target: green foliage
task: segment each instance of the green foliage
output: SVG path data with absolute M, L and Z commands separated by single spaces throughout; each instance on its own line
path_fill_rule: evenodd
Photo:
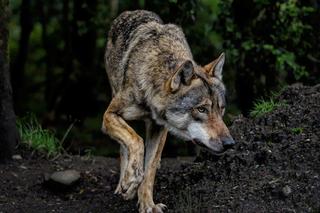
M 43 129 L 41 125 L 39 123 L 34 115 L 30 115 L 23 118 L 17 120 L 17 124 L 20 134 L 22 142 L 26 144 L 33 149 L 40 152 L 45 154 L 49 157 L 51 157 L 55 156 L 59 154 L 63 151 L 63 149 L 62 145 L 57 138 L 56 138 L 54 133 L 46 129 Z
M 291 69 L 293 73 L 296 80 L 298 80 L 302 78 L 303 77 L 307 77 L 309 74 L 306 70 L 304 66 L 296 63 L 296 58 L 295 54 L 284 49 L 282 50 L 279 49 L 270 44 L 264 44 L 262 47 L 263 50 L 268 51 L 276 58 L 275 65 L 275 69 L 281 74 L 285 74 L 289 68 L 290 69 Z
M 237 17 L 237 14 L 230 12 L 234 9 L 241 10 L 241 8 L 233 6 L 239 4 L 237 0 L 229 0 L 225 1 L 220 1 L 220 12 L 219 16 L 223 20 L 219 28 L 224 36 L 224 40 L 225 45 L 229 50 L 232 56 L 233 63 L 243 61 L 250 52 L 260 53 L 261 57 L 255 59 L 263 58 L 268 61 L 268 70 L 274 69 L 281 77 L 291 71 L 297 81 L 304 77 L 308 76 L 305 66 L 298 60 L 307 56 L 309 48 L 312 48 L 312 40 L 308 40 L 303 38 L 306 34 L 312 32 L 313 26 L 307 22 L 305 17 L 310 17 L 315 11 L 314 7 L 307 6 L 303 6 L 296 0 L 291 0 L 276 2 L 265 0 L 257 0 L 253 1 L 251 7 L 244 9 L 249 9 L 248 14 L 243 17 Z M 257 60 L 251 59 L 250 62 L 257 63 L 261 62 Z M 247 66 L 246 63 L 240 66 Z M 239 18 L 243 20 L 235 20 Z M 244 24 L 247 26 L 242 26 Z
M 292 128 L 291 131 L 292 133 L 297 135 L 303 133 L 304 129 L 301 127 L 294 127 L 296 128 Z
M 253 117 L 260 117 L 266 114 L 267 113 L 274 111 L 276 108 L 281 107 L 286 105 L 284 102 L 280 101 L 275 101 L 274 99 L 270 98 L 269 100 L 265 100 L 263 99 L 259 100 L 254 103 L 254 107 L 250 114 Z
M 227 49 L 228 61 L 236 73 L 236 86 L 239 99 L 245 95 L 249 96 L 246 101 L 248 102 L 244 109 L 249 108 L 248 106 L 256 97 L 268 95 L 269 91 L 280 85 L 290 84 L 297 81 L 301 81 L 310 84 L 319 83 L 319 78 L 314 77 L 318 75 L 319 69 L 314 69 L 315 65 L 311 58 L 320 58 L 320 52 L 316 50 L 319 45 L 318 21 L 319 11 L 313 3 L 309 1 L 285 0 L 278 1 L 264 0 L 228 0 L 224 1 L 220 1 L 218 19 L 216 23 L 216 28 L 223 38 L 223 46 Z M 243 87 L 244 80 L 247 85 Z

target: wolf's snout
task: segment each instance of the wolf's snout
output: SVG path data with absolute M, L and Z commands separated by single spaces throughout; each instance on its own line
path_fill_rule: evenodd
M 221 141 L 224 149 L 226 150 L 232 148 L 235 144 L 235 142 L 233 138 L 231 137 L 225 137 L 221 138 Z

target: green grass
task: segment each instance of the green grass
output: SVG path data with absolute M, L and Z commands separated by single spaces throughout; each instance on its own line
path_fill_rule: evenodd
M 281 101 L 276 101 L 272 98 L 268 99 L 270 100 L 265 100 L 263 99 L 259 100 L 254 103 L 254 107 L 250 114 L 253 117 L 260 117 L 266 114 L 267 113 L 271 112 L 277 108 L 279 107 L 286 106 L 285 102 Z
M 58 155 L 62 153 L 63 149 L 62 145 L 59 141 L 55 136 L 53 132 L 46 129 L 43 129 L 41 125 L 39 123 L 34 115 L 30 115 L 23 118 L 17 119 L 17 127 L 18 127 L 22 142 L 26 144 L 33 149 L 40 152 L 41 153 L 47 155 L 47 157 L 53 157 Z
M 291 131 L 293 134 L 298 134 L 296 135 L 303 133 L 304 129 L 301 127 L 294 127 L 296 128 L 292 128 Z

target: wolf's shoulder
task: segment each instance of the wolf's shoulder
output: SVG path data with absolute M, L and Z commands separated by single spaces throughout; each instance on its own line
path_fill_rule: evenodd
M 155 22 L 161 24 L 163 24 L 163 22 L 159 16 L 155 13 L 150 11 L 142 10 L 136 10 L 132 11 L 126 11 L 121 13 L 113 22 L 108 36 L 114 44 L 118 36 L 121 36 L 121 39 L 125 41 L 129 39 L 131 33 L 136 30 L 139 26 L 150 22 Z

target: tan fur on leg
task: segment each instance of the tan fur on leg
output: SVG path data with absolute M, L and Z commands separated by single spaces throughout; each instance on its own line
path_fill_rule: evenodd
M 153 197 L 153 188 L 155 177 L 156 171 L 160 163 L 161 155 L 166 139 L 167 134 L 167 130 L 163 127 L 156 126 L 156 125 L 148 121 L 146 124 L 147 129 L 146 146 L 145 167 L 144 165 L 145 171 L 145 175 L 143 180 L 138 190 L 138 195 L 140 208 L 139 209 L 140 213 L 151 212 L 160 212 L 167 207 L 163 204 L 154 204 Z
M 121 180 L 122 180 L 125 173 L 126 167 L 127 169 L 128 157 L 128 153 L 127 148 L 121 145 L 120 146 L 120 180 L 115 191 L 115 194 L 121 194 Z
M 143 178 L 143 167 L 144 147 L 142 138 L 131 128 L 117 112 L 121 109 L 126 107 L 124 103 L 119 99 L 115 97 L 110 104 L 107 110 L 104 115 L 103 125 L 106 132 L 109 135 L 114 139 L 119 142 L 124 149 L 121 151 L 127 150 L 127 163 L 125 156 L 121 156 L 121 160 L 126 160 L 120 164 L 122 164 L 122 166 L 126 166 L 126 168 L 121 168 L 122 172 L 120 180 L 116 192 L 122 195 L 126 199 L 132 199 L 135 195 L 137 189 L 141 182 Z

